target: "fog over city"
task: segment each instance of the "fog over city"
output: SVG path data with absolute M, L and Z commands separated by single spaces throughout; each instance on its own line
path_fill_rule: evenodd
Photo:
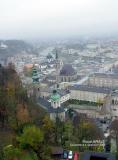
M 0 0 L 0 38 L 3 39 L 12 39 L 10 38 L 22 39 L 55 38 L 61 38 L 77 36 L 99 36 L 104 35 L 106 36 L 117 35 L 118 21 L 117 15 L 118 15 L 118 0 Z

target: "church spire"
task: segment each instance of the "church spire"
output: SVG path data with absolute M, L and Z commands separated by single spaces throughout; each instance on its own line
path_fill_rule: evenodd
M 55 49 L 56 53 L 56 58 L 55 56 L 56 60 L 58 60 L 59 56 L 58 58 L 58 53 L 57 49 Z

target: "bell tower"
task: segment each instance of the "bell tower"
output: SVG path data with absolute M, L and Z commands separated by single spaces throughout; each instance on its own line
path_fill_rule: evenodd
M 57 92 L 57 90 L 54 90 L 51 97 L 51 106 L 56 109 L 61 106 L 60 101 L 60 96 Z
M 33 66 L 32 71 L 32 77 L 33 83 L 38 83 L 39 81 L 39 76 L 36 68 L 34 67 L 36 66 Z

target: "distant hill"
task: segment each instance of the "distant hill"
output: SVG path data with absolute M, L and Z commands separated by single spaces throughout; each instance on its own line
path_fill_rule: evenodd
M 0 40 L 0 57 L 3 56 L 1 57 L 11 56 L 15 54 L 21 53 L 19 54 L 24 53 L 30 53 L 28 54 L 35 52 L 33 50 L 33 46 L 32 45 L 25 42 L 21 40 L 4 40 L 6 41 Z

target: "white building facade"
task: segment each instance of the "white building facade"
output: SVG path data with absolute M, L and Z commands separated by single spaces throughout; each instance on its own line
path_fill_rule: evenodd
M 84 83 L 91 86 L 101 87 L 105 87 L 114 88 L 118 87 L 118 75 L 110 74 L 98 73 L 94 73 L 96 74 L 91 75 L 87 81 Z
M 88 86 L 84 85 L 80 85 L 78 86 L 70 87 L 70 99 L 74 99 L 84 101 L 94 102 L 98 103 L 99 102 L 104 103 L 105 99 L 108 94 L 110 94 L 111 90 L 107 88 L 93 87 Z

